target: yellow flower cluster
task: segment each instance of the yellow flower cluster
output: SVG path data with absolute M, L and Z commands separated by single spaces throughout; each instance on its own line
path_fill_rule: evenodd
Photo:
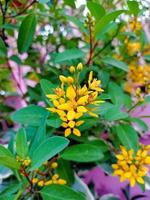
M 58 165 L 57 162 L 53 162 L 50 164 L 50 168 L 48 169 L 51 170 L 49 174 L 51 175 L 51 178 L 49 179 L 46 178 L 46 174 L 44 174 L 38 169 L 35 170 L 36 174 L 38 174 L 38 177 L 34 177 L 33 179 L 32 177 L 32 182 L 33 184 L 37 184 L 39 187 L 48 186 L 46 185 L 56 184 L 65 185 L 67 183 L 66 180 L 59 178 L 59 175 L 55 173 L 53 175 L 52 170 L 56 169 Z M 43 163 L 43 165 L 48 167 L 49 164 L 48 160 L 47 162 Z M 43 178 L 38 178 L 41 177 Z
M 135 154 L 133 149 L 132 149 L 128 151 L 125 147 L 121 146 L 121 150 L 120 154 L 116 154 L 117 162 L 117 163 L 112 165 L 112 167 L 114 170 L 114 175 L 120 177 L 120 181 L 122 182 L 128 179 L 132 188 L 136 183 L 144 184 L 144 178 L 146 175 L 148 171 L 148 169 L 147 165 L 150 165 L 150 155 L 148 154 L 150 149 L 150 145 L 146 146 L 141 145 L 139 150 L 138 150 L 136 154 Z
M 142 29 L 142 26 L 140 22 L 138 21 L 136 20 L 138 19 L 133 19 L 129 21 L 129 24 L 131 31 L 138 31 Z
M 146 65 L 142 66 L 137 66 L 132 64 L 132 65 L 129 66 L 128 80 L 125 85 L 125 90 L 130 93 L 132 93 L 135 88 L 138 87 L 143 87 L 141 86 L 145 87 L 145 91 L 143 91 L 147 94 L 149 94 L 150 92 L 150 85 L 149 81 L 150 79 L 150 66 Z M 138 89 L 136 93 L 138 93 L 137 95 L 139 94 L 140 90 L 139 92 L 140 89 Z
M 31 160 L 28 156 L 26 159 L 22 159 L 22 158 L 18 156 L 16 157 L 17 161 L 21 164 L 21 166 L 26 168 L 30 166 L 31 164 Z
M 80 86 L 79 81 L 79 77 L 80 73 L 83 68 L 83 67 L 82 63 L 79 63 L 76 68 L 72 65 L 69 69 L 71 76 L 66 77 L 61 75 L 59 78 L 61 82 L 61 86 L 57 88 L 54 89 L 54 94 L 47 94 L 47 96 L 51 101 L 53 103 L 53 107 L 47 108 L 50 112 L 57 113 L 62 121 L 63 121 L 62 125 L 65 129 L 65 137 L 69 136 L 72 133 L 77 136 L 81 136 L 80 130 L 78 128 L 80 125 L 84 123 L 84 121 L 80 119 L 85 113 L 86 113 L 94 117 L 99 117 L 92 111 L 95 110 L 97 105 L 103 102 L 104 101 L 98 100 L 98 95 L 103 92 L 103 89 L 100 87 L 101 81 L 93 78 L 93 72 L 91 71 L 89 75 L 88 84 L 86 84 L 82 86 Z M 90 108 L 90 105 L 94 105 L 93 108 Z

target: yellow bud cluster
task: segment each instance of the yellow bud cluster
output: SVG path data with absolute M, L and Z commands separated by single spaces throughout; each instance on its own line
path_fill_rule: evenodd
M 50 179 L 45 178 L 47 177 L 47 175 L 43 173 L 38 169 L 36 169 L 35 168 L 34 173 L 38 173 L 35 175 L 38 177 L 33 177 L 31 181 L 34 184 L 39 185 L 37 186 L 41 187 L 53 184 L 58 184 L 63 185 L 67 184 L 67 181 L 61 178 L 58 177 L 60 176 L 56 173 L 54 173 L 54 171 L 58 166 L 57 162 L 50 162 L 52 161 L 49 162 L 47 161 L 43 163 L 43 166 L 45 166 L 45 169 L 49 169 L 50 170 L 49 173 L 50 175 L 51 173 L 50 178 Z M 44 179 L 43 177 L 44 175 L 45 177 Z M 42 176 L 42 177 L 41 179 L 40 176 Z
M 21 166 L 25 167 L 25 168 L 30 166 L 31 164 L 31 160 L 28 156 L 26 159 L 22 159 L 22 158 L 18 156 L 16 157 L 17 161 L 21 163 Z
M 149 156 L 150 145 L 146 146 L 141 145 L 139 150 L 138 150 L 136 154 L 134 154 L 134 150 L 133 149 L 127 150 L 125 147 L 121 146 L 121 150 L 120 154 L 116 154 L 117 162 L 116 164 L 112 164 L 112 168 L 114 169 L 114 175 L 120 177 L 120 181 L 122 182 L 126 180 L 127 180 L 131 183 L 130 184 L 132 188 L 136 183 L 144 184 L 144 176 L 146 176 L 148 169 L 147 165 L 150 165 L 150 154 Z
M 64 75 L 59 76 L 60 82 L 61 80 L 61 85 L 59 88 L 55 88 L 54 90 L 54 94 L 48 94 L 47 96 L 53 104 L 53 106 L 54 107 L 46 108 L 51 112 L 57 113 L 62 121 L 62 127 L 66 128 L 65 129 L 65 137 L 67 137 L 72 133 L 77 136 L 82 136 L 78 127 L 82 124 L 84 123 L 84 121 L 79 119 L 86 113 L 94 117 L 98 117 L 97 116 L 94 112 L 91 111 L 95 110 L 97 105 L 103 102 L 103 101 L 98 100 L 98 95 L 102 93 L 103 89 L 100 87 L 101 81 L 93 78 L 93 72 L 91 71 L 89 75 L 88 83 L 82 86 L 79 83 L 78 76 L 79 78 L 80 73 L 83 69 L 83 67 L 82 63 L 79 63 L 76 68 L 74 66 L 70 66 L 69 70 L 72 75 L 67 77 L 63 76 Z M 92 109 L 90 105 L 94 105 Z

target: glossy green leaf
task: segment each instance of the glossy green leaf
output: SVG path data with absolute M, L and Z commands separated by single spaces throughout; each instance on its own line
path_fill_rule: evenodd
M 54 93 L 53 89 L 57 87 L 56 86 L 48 80 L 44 79 L 43 78 L 40 82 L 41 87 L 43 92 L 44 92 L 45 95 L 48 94 Z
M 109 121 L 113 121 L 127 118 L 128 116 L 129 115 L 125 112 L 122 112 L 119 107 L 120 106 L 113 106 L 112 108 L 108 109 L 104 116 L 105 119 Z
M 31 105 L 14 112 L 11 116 L 12 120 L 18 123 L 30 125 L 35 126 L 39 126 L 40 123 L 42 119 L 49 115 L 48 111 L 44 108 L 39 106 Z
M 80 192 L 74 191 L 74 190 L 67 186 L 61 185 L 49 185 L 51 186 L 44 187 L 40 192 L 43 199 L 44 200 L 86 200 L 84 196 L 84 194 L 83 196 Z
M 72 185 L 74 182 L 74 172 L 71 165 L 69 161 L 65 160 L 64 160 L 60 158 L 57 162 L 58 162 L 58 165 L 57 172 L 61 178 L 62 178 L 67 181 L 68 186 L 69 185 Z
M 128 72 L 128 65 L 125 63 L 121 61 L 115 59 L 111 57 L 106 57 L 102 59 L 102 63 L 103 61 L 106 65 L 110 65 L 117 68 L 122 70 Z
M 35 33 L 36 23 L 36 18 L 35 14 L 31 14 L 27 16 L 26 16 L 22 22 L 20 27 L 19 29 L 19 33 L 17 43 L 18 50 L 20 54 L 21 54 L 27 51 L 29 48 L 31 44 Z
M 55 128 L 59 128 L 61 126 L 62 122 L 60 118 L 57 114 L 51 114 L 47 121 L 47 125 L 52 127 Z
M 0 57 L 6 57 L 7 53 L 7 49 L 4 42 L 0 36 Z
M 97 21 L 100 19 L 101 19 L 101 16 L 102 18 L 105 14 L 105 10 L 100 4 L 93 2 L 87 2 L 87 6 L 90 11 L 92 16 L 94 16 Z
M 7 149 L 1 145 L 0 146 L 0 165 L 2 165 L 11 169 L 19 169 L 20 165 L 15 159 L 13 156 L 13 154 Z
M 66 160 L 81 162 L 92 162 L 101 160 L 103 158 L 103 154 L 101 150 L 98 146 L 89 144 L 76 144 L 78 145 L 74 145 L 67 148 L 61 155 L 62 158 Z
M 42 142 L 34 151 L 31 156 L 32 162 L 31 170 L 35 170 L 34 169 L 39 167 L 46 161 L 50 159 L 64 149 L 69 144 L 69 140 L 63 137 L 59 136 L 55 136 L 50 138 L 49 138 Z
M 127 1 L 127 2 L 129 9 L 130 13 L 134 15 L 134 16 L 138 16 L 138 15 L 140 11 L 139 7 L 139 3 L 137 1 L 133 0 L 129 1 Z
M 69 49 L 65 50 L 65 51 L 61 53 L 57 53 L 55 59 L 54 58 L 55 63 L 63 63 L 69 60 L 74 60 L 79 58 L 83 58 L 84 54 L 80 49 Z
M 22 128 L 17 132 L 16 139 L 16 151 L 18 155 L 22 158 L 25 158 L 26 157 L 28 152 L 28 148 L 26 134 L 25 130 Z
M 99 33 L 103 32 L 103 30 L 109 23 L 113 21 L 121 14 L 127 11 L 125 10 L 116 10 L 118 11 L 113 11 L 103 16 L 96 25 L 95 28 L 95 33 L 97 34 L 101 34 Z
M 131 126 L 127 125 L 119 125 L 115 127 L 116 131 L 116 133 L 119 139 L 123 146 L 124 145 L 128 150 L 133 149 L 134 149 L 135 153 L 137 151 L 139 142 L 138 141 L 138 136 L 136 131 Z

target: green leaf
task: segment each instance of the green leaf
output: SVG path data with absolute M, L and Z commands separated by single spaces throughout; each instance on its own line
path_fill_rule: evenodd
M 7 49 L 4 42 L 0 36 L 0 57 L 6 57 L 7 55 Z
M 21 130 L 20 128 L 16 136 L 16 151 L 18 155 L 22 158 L 25 158 L 26 157 L 28 152 L 28 148 L 26 134 L 25 130 L 21 128 Z
M 0 165 L 2 165 L 9 168 L 14 169 L 19 169 L 20 165 L 15 159 L 13 156 L 13 154 L 7 149 L 1 145 L 0 146 Z
M 75 24 L 79 29 L 79 32 L 81 29 L 82 32 L 86 34 L 87 32 L 87 31 L 84 26 L 84 23 L 83 23 L 77 18 L 73 16 L 66 16 L 67 19 Z
M 57 171 L 60 177 L 67 181 L 68 186 L 69 185 L 72 185 L 74 182 L 74 172 L 71 165 L 69 161 L 64 160 L 60 158 L 58 161 L 58 166 Z
M 35 33 L 36 23 L 36 16 L 33 14 L 29 14 L 31 15 L 26 16 L 22 22 L 20 27 L 19 29 L 19 33 L 17 43 L 18 50 L 20 54 L 21 54 L 27 51 L 28 50 L 31 43 L 33 39 Z
M 14 112 L 11 116 L 12 120 L 19 123 L 24 124 L 35 126 L 39 126 L 40 123 L 42 119 L 48 116 L 49 112 L 44 108 L 39 106 L 31 105 Z
M 55 85 L 49 81 L 45 79 L 42 79 L 40 82 L 41 87 L 43 92 L 45 95 L 48 94 L 54 93 L 53 89 L 57 87 Z
M 36 148 L 31 156 L 32 162 L 31 170 L 35 170 L 34 169 L 39 167 L 46 161 L 50 159 L 64 149 L 69 144 L 69 140 L 63 137 L 59 136 L 55 136 L 50 138 L 44 141 Z
M 87 6 L 90 11 L 92 16 L 94 16 L 97 21 L 101 19 L 105 14 L 105 10 L 100 4 L 93 2 L 87 2 Z
M 67 5 L 68 5 L 75 9 L 76 8 L 75 4 L 75 0 L 64 0 L 64 4 Z
M 44 200 L 86 200 L 84 196 L 84 194 L 83 196 L 80 192 L 74 191 L 74 190 L 67 186 L 61 185 L 49 185 L 51 186 L 44 187 L 40 192 L 43 199 Z
M 118 68 L 124 71 L 128 72 L 128 65 L 125 63 L 121 61 L 115 59 L 111 57 L 104 57 L 102 60 L 102 62 L 106 63 L 104 64 L 110 65 L 114 67 Z
M 109 121 L 113 121 L 127 118 L 128 116 L 128 114 L 124 112 L 120 111 L 120 107 L 118 106 L 114 106 L 108 110 L 107 111 L 104 116 L 105 119 Z
M 88 142 L 88 144 L 90 144 L 96 146 L 100 148 L 102 152 L 107 152 L 109 149 L 107 145 L 104 141 L 99 139 L 100 140 L 96 139 L 98 140 L 93 140 Z
M 133 1 L 127 1 L 128 6 L 130 13 L 134 15 L 134 16 L 138 16 L 139 12 L 140 12 L 139 5 L 137 1 L 131 0 Z
M 47 125 L 55 128 L 59 128 L 61 126 L 62 122 L 60 118 L 57 114 L 53 114 L 51 115 L 50 115 L 49 119 L 47 121 Z
M 116 131 L 116 133 L 120 141 L 128 150 L 133 149 L 134 149 L 135 153 L 137 151 L 138 147 L 138 136 L 136 131 L 129 125 L 119 125 L 115 127 Z
M 144 55 L 144 58 L 146 61 L 150 61 L 150 55 Z
M 110 97 L 113 104 L 120 106 L 124 106 L 125 105 L 128 107 L 130 103 L 129 101 L 132 99 L 128 99 L 127 95 L 125 94 L 124 93 L 122 88 L 114 82 L 109 82 L 108 91 Z
M 95 33 L 97 34 L 99 34 L 104 31 L 102 30 L 111 22 L 115 20 L 118 16 L 124 12 L 126 12 L 126 10 L 116 10 L 118 11 L 113 11 L 103 16 L 96 25 L 95 28 Z
M 69 60 L 75 60 L 73 59 L 83 58 L 84 54 L 80 49 L 69 49 L 65 50 L 65 51 L 61 53 L 57 53 L 54 61 L 56 62 L 54 63 L 63 63 Z
M 143 130 L 143 131 L 147 132 L 145 131 L 148 131 L 148 126 L 144 121 L 139 118 L 134 118 L 130 117 L 129 120 L 132 122 L 134 122 L 140 126 Z
M 87 144 L 76 144 L 78 145 L 73 145 L 67 148 L 61 155 L 62 158 L 66 160 L 81 162 L 85 163 L 88 162 L 92 162 L 101 160 L 103 158 L 103 154 L 100 148 L 95 145 Z

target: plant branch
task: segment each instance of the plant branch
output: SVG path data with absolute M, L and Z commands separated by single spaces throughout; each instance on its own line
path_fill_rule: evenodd
M 22 14 L 24 14 L 28 8 L 30 8 L 33 4 L 37 2 L 37 0 L 34 0 L 22 10 L 16 14 L 14 15 L 7 16 L 6 18 L 14 18 L 21 15 Z

